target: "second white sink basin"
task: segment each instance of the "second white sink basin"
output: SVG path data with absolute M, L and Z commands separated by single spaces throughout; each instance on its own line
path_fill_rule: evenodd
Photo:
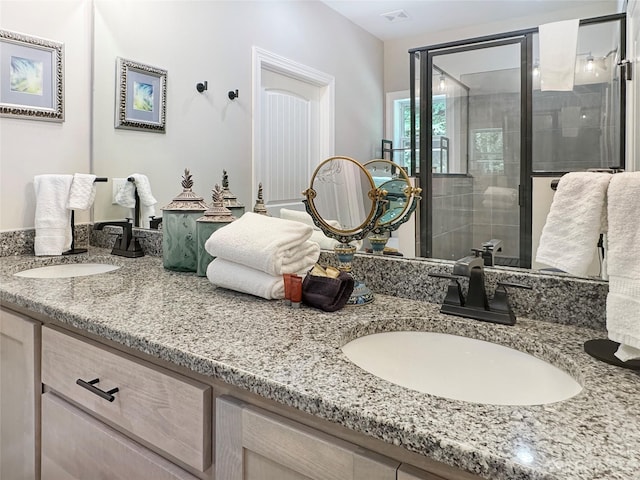
M 65 278 L 101 274 L 121 268 L 119 266 L 99 263 L 72 263 L 70 264 L 53 265 L 30 269 L 15 273 L 16 276 L 28 278 L 40 278 L 44 279 L 61 278 Z
M 422 392 L 450 399 L 493 405 L 533 405 L 546 404 L 565 400 L 579 393 L 583 388 L 573 377 L 556 367 L 531 355 L 503 346 L 480 340 L 455 335 L 432 332 L 387 332 L 363 336 L 348 343 L 341 349 L 351 361 L 368 372 L 396 384 Z

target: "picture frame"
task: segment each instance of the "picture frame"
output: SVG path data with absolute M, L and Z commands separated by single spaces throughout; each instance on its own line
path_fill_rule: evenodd
M 58 42 L 11 31 L 0 29 L 0 116 L 59 122 L 64 122 L 64 44 Z
M 117 57 L 115 129 L 128 129 L 162 133 L 166 133 L 166 91 L 167 71 L 163 69 L 119 57 Z

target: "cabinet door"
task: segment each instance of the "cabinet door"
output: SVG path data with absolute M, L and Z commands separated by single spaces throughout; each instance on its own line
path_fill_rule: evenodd
M 39 478 L 39 455 L 36 448 L 39 444 L 40 398 L 41 391 L 40 372 L 40 340 L 41 324 L 5 309 L 0 309 L 0 479 L 31 480 Z
M 156 480 L 197 480 L 196 478 L 165 459 L 136 443 L 51 393 L 45 393 L 42 397 L 42 480 L 79 480 L 98 479 L 121 480 L 151 479 Z
M 230 480 L 395 480 L 399 463 L 308 427 L 240 402 L 227 396 L 217 399 L 216 410 L 216 478 Z

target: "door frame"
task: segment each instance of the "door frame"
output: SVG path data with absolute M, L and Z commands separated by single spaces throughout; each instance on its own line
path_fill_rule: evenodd
M 262 155 L 261 135 L 262 115 L 261 103 L 262 71 L 267 70 L 284 75 L 320 88 L 320 93 L 318 123 L 318 147 L 316 165 L 322 160 L 334 155 L 335 143 L 335 77 L 313 68 L 255 46 L 252 46 L 252 53 L 252 173 L 252 192 L 257 192 L 258 186 L 258 181 L 255 177 L 257 163 Z

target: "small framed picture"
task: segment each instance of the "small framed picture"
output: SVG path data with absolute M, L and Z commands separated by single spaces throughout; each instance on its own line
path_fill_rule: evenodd
M 0 30 L 0 115 L 28 119 L 64 122 L 64 84 L 63 80 L 64 64 L 64 47 L 62 43 L 30 36 L 5 30 Z
M 162 69 L 118 57 L 117 62 L 116 111 L 115 128 L 126 129 L 143 130 L 160 133 L 165 133 L 166 102 L 166 89 L 167 71 Z

